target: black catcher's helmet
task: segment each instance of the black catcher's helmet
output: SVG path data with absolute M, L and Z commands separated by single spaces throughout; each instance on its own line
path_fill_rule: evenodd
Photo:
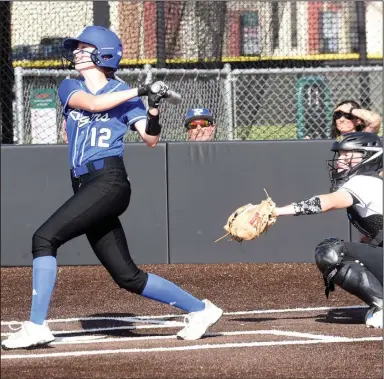
M 356 174 L 371 173 L 378 172 L 383 169 L 383 146 L 380 137 L 373 133 L 365 132 L 352 132 L 339 136 L 333 144 L 331 150 L 335 153 L 333 159 L 328 161 L 330 177 L 332 185 L 331 188 L 331 192 L 335 191 L 344 183 Z M 355 166 L 340 171 L 337 166 L 340 153 L 340 151 L 354 151 L 363 153 L 363 160 Z

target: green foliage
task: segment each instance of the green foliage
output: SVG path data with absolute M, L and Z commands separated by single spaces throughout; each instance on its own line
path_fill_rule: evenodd
M 235 138 L 243 140 L 278 140 L 297 139 L 297 132 L 295 124 L 286 124 L 288 125 L 272 126 L 254 126 L 238 127 L 235 131 Z M 383 135 L 383 127 L 381 127 L 378 134 L 381 138 Z
M 252 126 L 240 127 L 236 129 L 236 138 L 243 140 L 278 140 L 293 139 L 297 139 L 296 133 L 297 133 L 295 124 L 286 124 L 288 125 L 272 126 Z

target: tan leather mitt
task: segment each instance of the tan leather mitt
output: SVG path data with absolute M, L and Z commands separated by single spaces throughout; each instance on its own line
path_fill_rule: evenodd
M 276 221 L 275 211 L 276 205 L 268 195 L 267 199 L 256 205 L 250 204 L 245 205 L 237 209 L 230 215 L 224 228 L 228 233 L 214 242 L 216 242 L 229 235 L 231 236 L 231 240 L 241 242 L 244 240 L 252 240 L 258 237 L 269 229 Z

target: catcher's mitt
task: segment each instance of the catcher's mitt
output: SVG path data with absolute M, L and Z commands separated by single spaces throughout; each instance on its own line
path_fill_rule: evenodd
M 231 240 L 235 240 L 241 242 L 244 240 L 251 240 L 256 238 L 267 231 L 276 221 L 275 209 L 277 207 L 267 193 L 267 199 L 256 205 L 250 204 L 245 205 L 239 208 L 233 213 L 230 216 L 224 228 L 228 233 L 222 237 L 215 241 L 216 242 L 224 238 L 229 235 L 231 236 Z

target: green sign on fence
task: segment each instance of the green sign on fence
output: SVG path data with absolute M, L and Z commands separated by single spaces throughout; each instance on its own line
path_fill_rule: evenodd
M 56 108 L 56 97 L 55 90 L 53 89 L 47 89 L 37 88 L 39 89 L 35 89 L 31 90 L 31 95 L 30 102 L 31 108 L 36 109 L 52 108 Z
M 31 136 L 31 143 L 36 144 L 56 144 L 58 139 L 56 101 L 56 93 L 54 89 L 37 88 L 30 91 L 30 108 Z

